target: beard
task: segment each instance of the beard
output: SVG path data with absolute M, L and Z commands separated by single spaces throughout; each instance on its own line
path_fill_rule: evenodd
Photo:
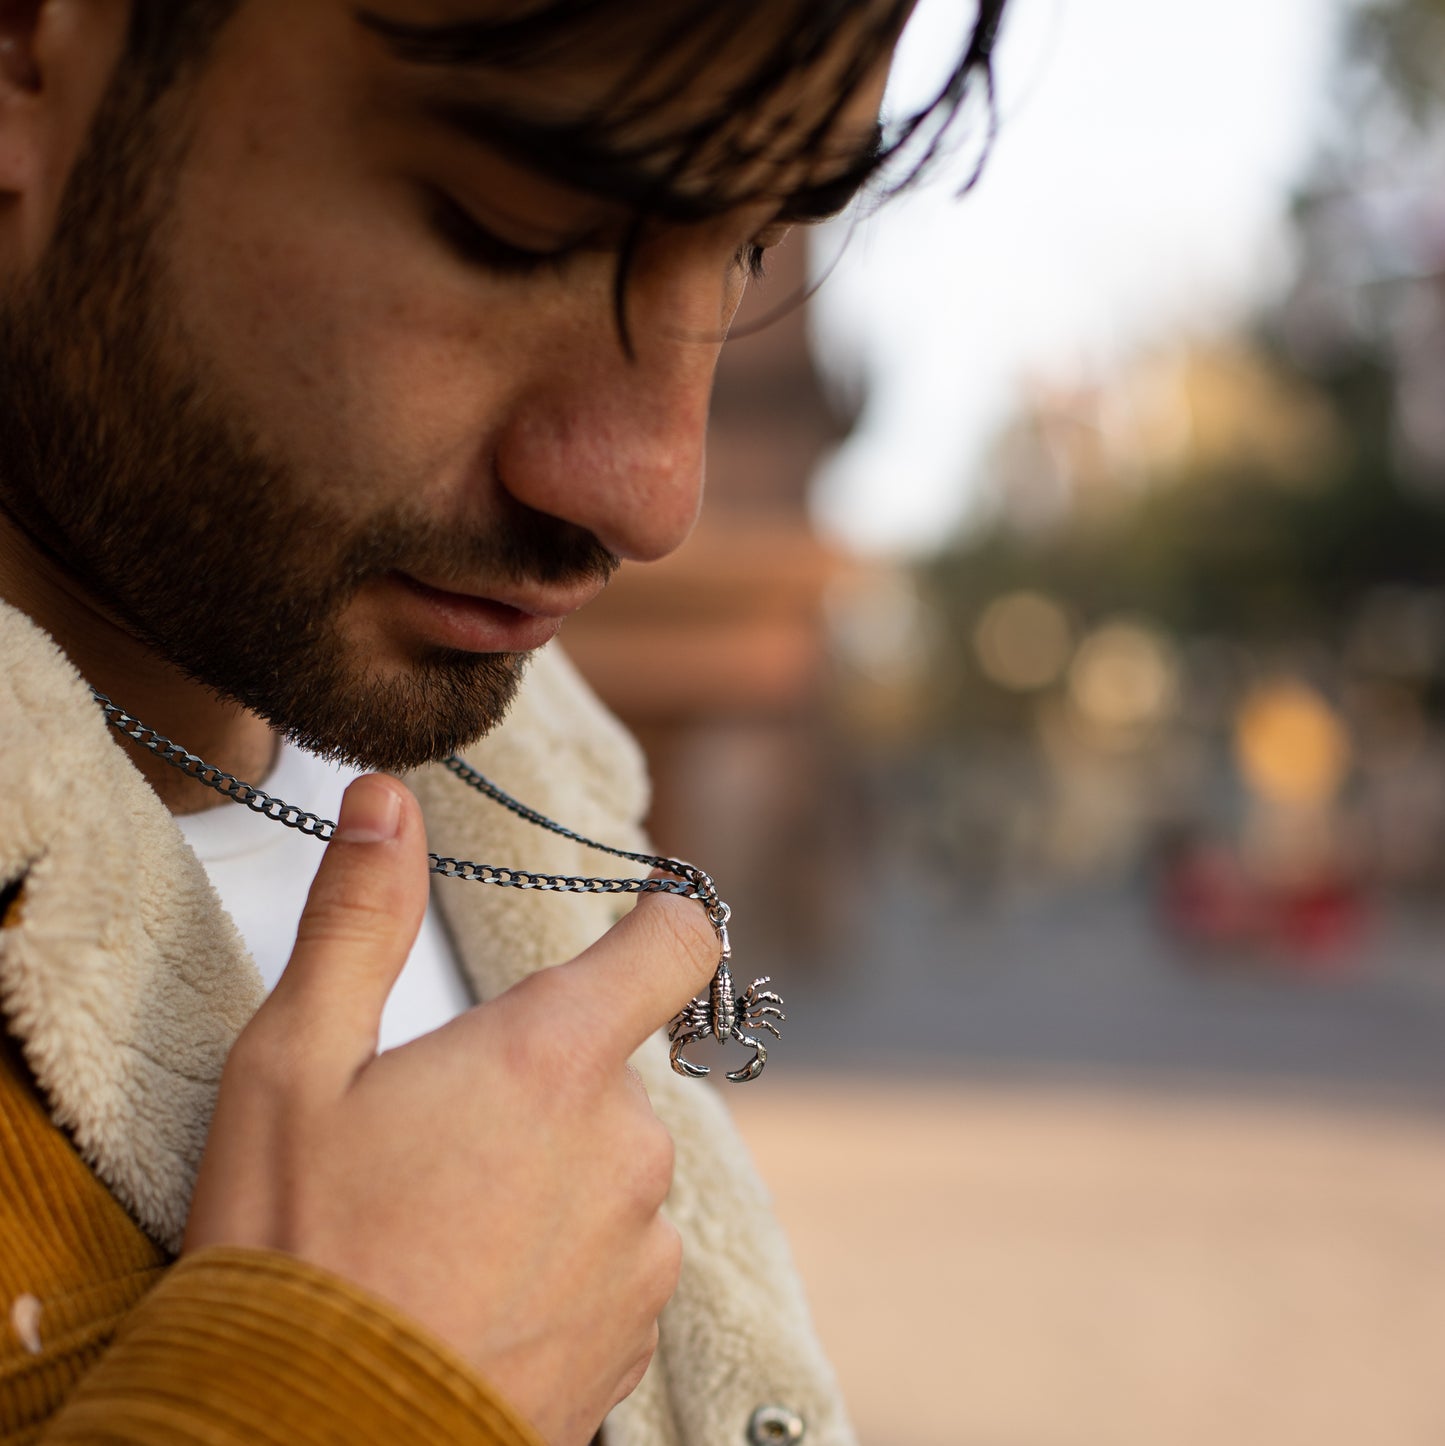
M 238 702 L 305 749 L 363 768 L 406 771 L 468 745 L 501 721 L 522 680 L 527 654 L 476 654 L 435 647 L 385 676 L 347 639 L 339 619 L 359 588 L 396 570 L 420 577 L 492 577 L 507 583 L 605 581 L 618 562 L 588 531 L 505 499 L 497 524 L 478 535 L 402 506 L 351 516 L 318 499 L 367 495 L 365 486 L 320 486 L 271 451 L 188 342 L 168 296 L 157 244 L 185 143 L 168 95 L 157 102 L 137 92 L 122 73 L 109 92 L 68 185 L 54 240 L 33 274 L 0 302 L 0 503 L 25 533 L 153 652 L 221 697 Z

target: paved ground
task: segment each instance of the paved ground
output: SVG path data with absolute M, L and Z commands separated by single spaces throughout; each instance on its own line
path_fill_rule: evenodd
M 866 1446 L 1441 1446 L 1445 1441 L 1445 919 L 1382 913 L 1351 967 L 1311 976 L 1273 960 L 1189 961 L 1158 935 L 1143 898 L 1126 890 L 984 907 L 943 883 L 879 867 L 826 969 L 774 967 L 790 1018 L 760 1082 L 728 1093 L 793 1238 L 823 1335 L 838 1365 Z M 740 927 L 739 964 L 751 967 Z
M 1228 1097 L 1121 1087 L 789 1075 L 780 1068 L 732 1100 L 792 1236 L 824 1339 L 840 1370 L 865 1446 L 1440 1446 L 1445 1436 L 1445 1116 L 1408 1109 L 1271 1099 L 1262 1091 Z

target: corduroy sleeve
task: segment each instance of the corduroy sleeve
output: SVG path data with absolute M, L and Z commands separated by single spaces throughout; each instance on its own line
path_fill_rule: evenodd
M 181 1260 L 127 1318 L 107 1352 L 38 1439 L 45 1445 L 113 1443 L 136 1446 L 395 1446 L 399 1443 L 445 1443 L 449 1446 L 543 1446 L 539 1437 L 447 1348 L 384 1303 L 338 1277 L 278 1252 L 214 1247 Z

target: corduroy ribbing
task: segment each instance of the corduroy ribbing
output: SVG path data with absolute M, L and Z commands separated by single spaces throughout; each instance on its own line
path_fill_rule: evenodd
M 123 1318 L 161 1277 L 167 1258 L 163 1250 L 139 1230 L 51 1121 L 12 1039 L 0 1035 L 0 1316 L 5 1317 L 0 1343 L 0 1446 L 29 1442 L 60 1407 L 80 1377 L 96 1363 Z M 22 1339 L 16 1322 L 25 1326 L 27 1339 Z
M 42 1440 L 49 1446 L 95 1442 L 221 1446 L 391 1446 L 398 1442 L 454 1443 L 458 1446 L 541 1446 L 535 1434 L 444 1348 L 381 1302 L 339 1278 L 280 1253 L 215 1247 L 182 1260 L 125 1322 L 113 1346 Z
M 164 1251 L 138 1234 L 133 1223 L 98 1179 L 86 1168 L 83 1181 L 71 1166 L 81 1164 L 68 1140 L 56 1131 L 13 1039 L 6 1035 L 0 1043 L 0 1150 L 8 1185 L 0 1199 L 0 1230 L 9 1239 L 30 1237 L 41 1259 L 26 1262 L 32 1269 L 37 1263 L 50 1274 L 72 1275 L 77 1284 L 92 1281 L 98 1272 L 151 1267 L 165 1263 Z M 14 1283 L 4 1261 L 4 1246 L 0 1243 L 0 1290 Z

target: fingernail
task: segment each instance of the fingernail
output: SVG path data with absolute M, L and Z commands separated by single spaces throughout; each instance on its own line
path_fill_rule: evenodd
M 376 843 L 393 839 L 400 829 L 401 799 L 394 787 L 374 775 L 356 781 L 345 791 L 334 839 L 347 843 Z

